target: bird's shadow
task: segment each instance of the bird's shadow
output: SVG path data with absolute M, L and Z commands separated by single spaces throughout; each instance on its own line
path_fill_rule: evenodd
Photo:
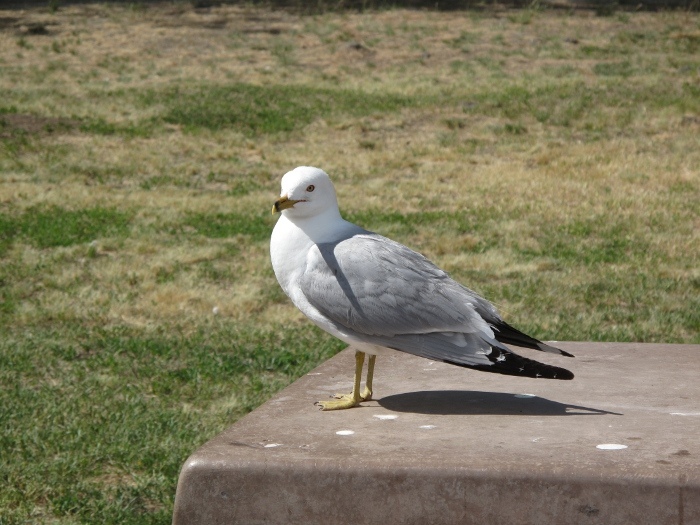
M 500 415 L 545 416 L 600 415 L 624 415 L 617 413 L 593 408 L 562 403 L 535 396 L 508 393 L 454 390 L 439 390 L 437 391 L 420 391 L 391 395 L 377 400 L 378 404 L 390 411 L 440 415 Z

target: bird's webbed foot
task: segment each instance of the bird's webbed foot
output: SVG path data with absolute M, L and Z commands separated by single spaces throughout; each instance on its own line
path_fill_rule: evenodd
M 316 402 L 315 405 L 320 407 L 321 410 L 325 411 L 346 409 L 358 406 L 363 399 L 358 395 L 353 395 L 352 393 L 343 395 L 337 394 L 335 395 L 333 400 Z
M 360 393 L 360 380 L 363 362 L 364 362 L 364 353 L 358 351 L 356 354 L 356 362 L 355 381 L 353 391 L 348 394 L 334 394 L 334 400 L 326 401 L 319 401 L 314 404 L 324 411 L 337 410 L 351 408 L 357 406 L 362 402 L 371 400 L 372 396 L 372 379 L 375 360 L 377 356 L 371 355 L 370 357 L 368 369 L 367 383 L 364 389 Z

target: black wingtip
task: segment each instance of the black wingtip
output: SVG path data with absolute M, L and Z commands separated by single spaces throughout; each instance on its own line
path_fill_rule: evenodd
M 574 355 L 561 349 L 545 343 L 539 342 L 537 346 L 539 350 L 552 353 L 557 353 L 563 356 L 570 357 L 575 357 Z
M 572 372 L 566 369 L 560 368 L 557 369 L 561 371 L 561 374 L 557 377 L 553 377 L 554 379 L 567 380 L 572 380 L 576 377 L 575 376 Z
M 569 357 L 575 357 L 574 355 L 551 345 L 544 343 L 520 331 L 503 321 L 496 324 L 492 324 L 494 331 L 494 335 L 496 340 L 503 343 L 557 354 Z
M 486 356 L 491 364 L 481 364 L 477 365 L 469 364 L 455 360 L 443 360 L 447 363 L 463 367 L 471 368 L 487 372 L 524 377 L 563 380 L 570 380 L 574 379 L 574 374 L 570 371 L 566 369 L 546 364 L 530 359 L 523 357 L 510 351 L 491 346 L 491 352 Z

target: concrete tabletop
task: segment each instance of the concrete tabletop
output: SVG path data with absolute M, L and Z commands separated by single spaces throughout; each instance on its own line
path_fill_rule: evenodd
M 556 343 L 559 347 L 576 355 L 574 359 L 517 348 L 519 354 L 570 369 L 577 375 L 573 381 L 519 378 L 469 370 L 400 353 L 377 360 L 374 385 L 375 399 L 349 410 L 322 413 L 313 403 L 336 392 L 350 392 L 354 367 L 354 351 L 350 347 L 318 367 L 197 450 L 183 466 L 178 484 L 173 521 L 174 525 L 217 524 L 551 524 L 655 524 L 700 525 L 700 345 L 616 343 Z

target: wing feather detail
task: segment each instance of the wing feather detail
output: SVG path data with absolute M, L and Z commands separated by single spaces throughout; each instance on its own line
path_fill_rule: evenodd
M 306 300 L 321 315 L 356 340 L 459 366 L 503 374 L 537 378 L 572 379 L 574 374 L 565 369 L 540 363 L 513 353 L 503 343 L 513 344 L 570 355 L 527 336 L 506 324 L 500 317 L 494 306 L 474 292 L 456 282 L 422 255 L 400 244 L 375 234 L 362 233 L 335 243 L 318 244 L 310 250 L 299 284 Z
M 362 334 L 389 336 L 438 332 L 482 333 L 488 337 L 493 337 L 493 331 L 477 312 L 474 305 L 480 298 L 473 292 L 453 281 L 448 275 L 423 256 L 400 244 L 375 234 L 354 235 L 336 243 L 317 244 L 309 253 L 305 270 L 299 283 L 305 297 L 323 316 L 338 324 Z

